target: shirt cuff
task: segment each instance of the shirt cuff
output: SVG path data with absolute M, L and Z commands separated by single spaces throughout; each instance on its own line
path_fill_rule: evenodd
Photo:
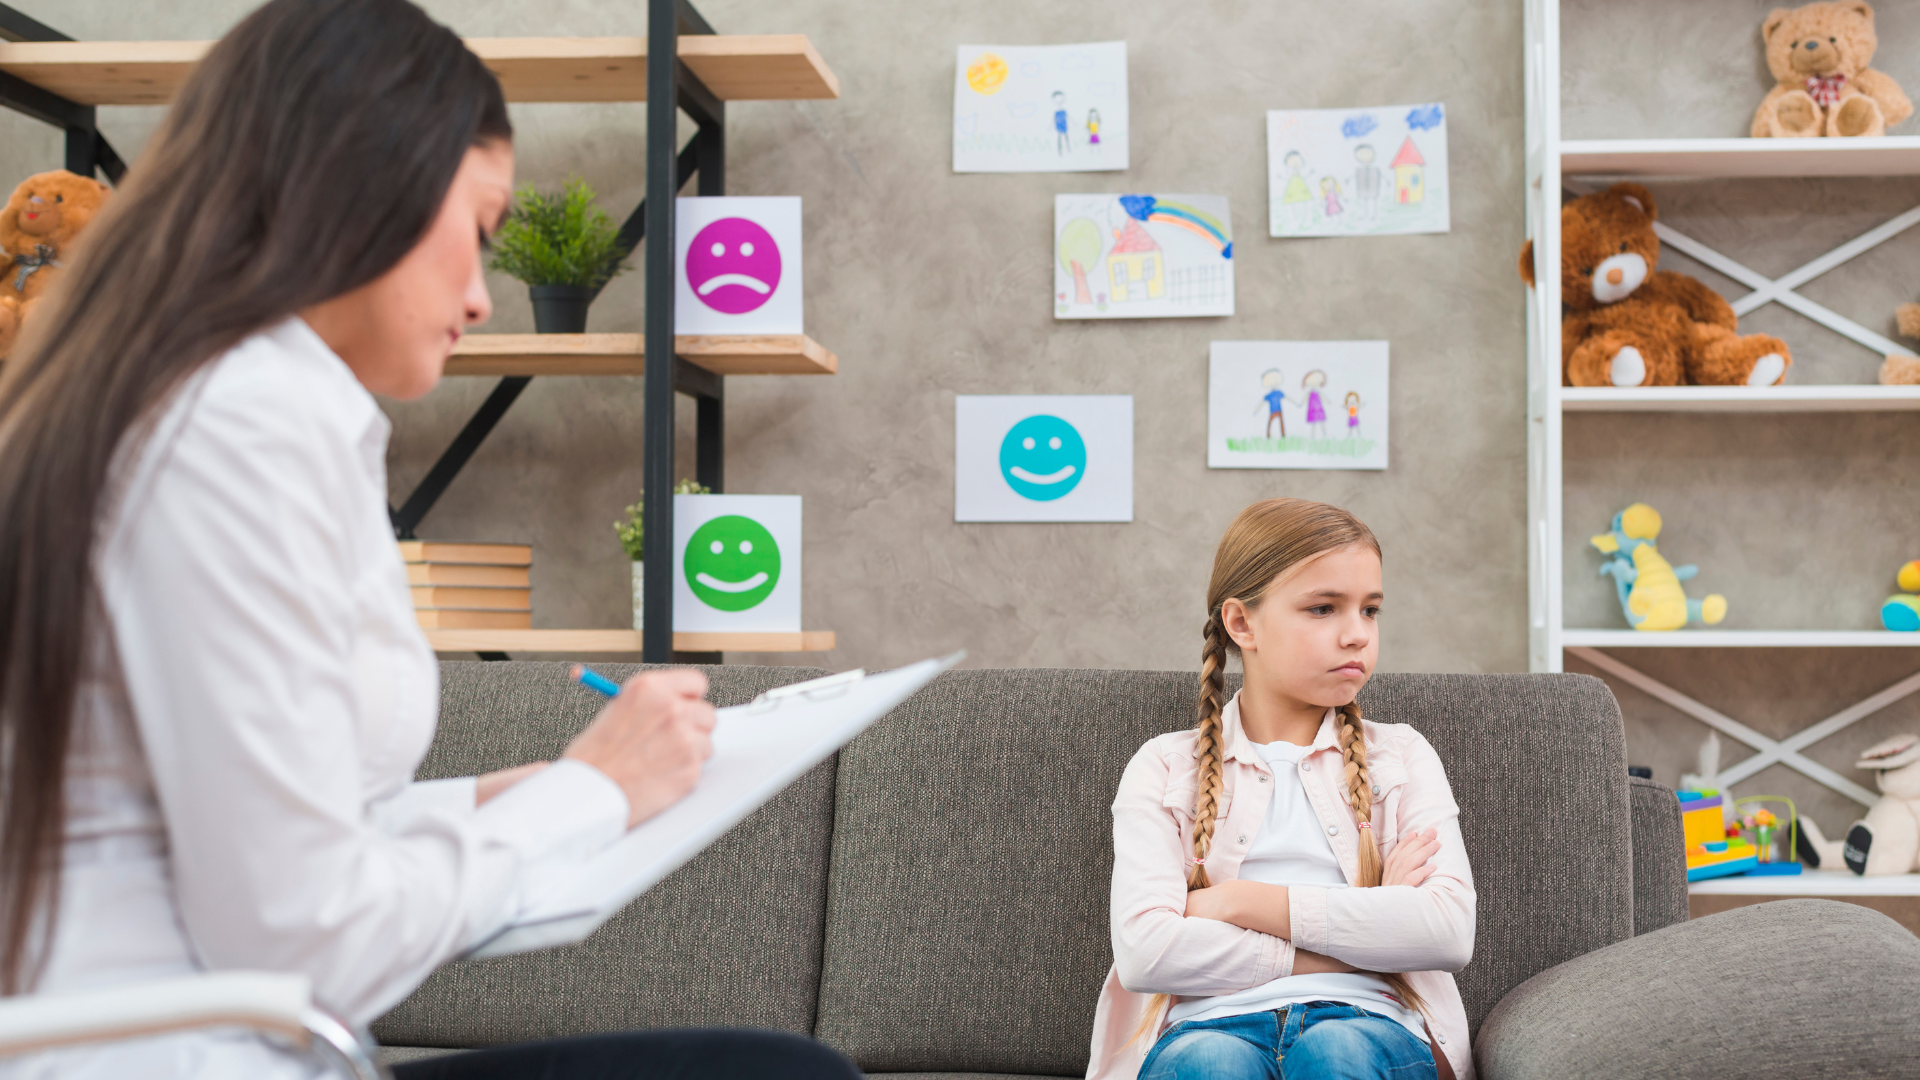
M 1328 924 L 1328 888 L 1315 886 L 1290 886 L 1288 890 L 1291 942 L 1298 948 L 1324 953 L 1329 939 Z
M 630 807 L 623 790 L 601 771 L 575 759 L 563 758 L 492 798 L 475 813 L 488 830 L 536 862 L 547 858 L 582 859 L 598 852 L 625 834 Z

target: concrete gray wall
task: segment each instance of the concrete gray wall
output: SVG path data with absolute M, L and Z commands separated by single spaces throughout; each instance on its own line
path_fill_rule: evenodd
M 1564 585 L 1568 626 L 1624 627 L 1610 581 L 1595 576 L 1600 559 L 1587 543 L 1628 502 L 1648 501 L 1664 514 L 1661 550 L 1673 561 L 1702 567 L 1689 595 L 1721 592 L 1730 600 L 1726 628 L 1879 629 L 1877 611 L 1901 562 L 1920 557 L 1913 528 L 1920 499 L 1920 424 L 1913 413 L 1805 415 L 1571 414 L 1566 420 Z M 1673 4 L 1652 0 L 1580 0 L 1563 5 L 1563 138 L 1744 137 L 1754 109 L 1772 84 L 1761 53 L 1760 23 L 1777 4 L 1768 0 Z M 1920 203 L 1920 177 L 1878 179 L 1665 181 L 1651 184 L 1663 222 L 1768 276 L 1780 276 Z M 1782 738 L 1904 678 L 1920 664 L 1912 650 L 1631 650 L 1614 656 L 1773 738 Z M 1912 230 L 1803 287 L 1803 294 L 1884 335 L 1895 336 L 1894 307 L 1920 298 L 1920 230 Z M 1742 331 L 1780 335 L 1793 350 L 1795 383 L 1874 383 L 1882 356 L 1796 314 L 1771 304 L 1742 319 Z M 1617 680 L 1613 686 L 1627 720 L 1630 758 L 1670 785 L 1693 767 L 1707 727 Z M 1871 774 L 1852 769 L 1859 751 L 1890 734 L 1920 729 L 1920 699 L 1907 699 L 1808 749 L 1806 755 L 1871 788 Z M 1785 794 L 1836 836 L 1862 809 L 1852 801 L 1777 764 L 1735 787 L 1737 795 Z M 1880 2 L 1878 68 L 1920 93 L 1920 6 Z M 1696 276 L 1732 299 L 1747 289 L 1669 248 L 1660 267 Z M 1731 766 L 1751 751 L 1723 735 L 1722 764 Z M 1915 135 L 1920 121 L 1909 120 L 1890 133 Z M 1572 657 L 1567 669 L 1599 674 Z
M 805 198 L 808 332 L 841 357 L 841 375 L 824 378 L 734 378 L 728 386 L 728 490 L 805 496 L 805 623 L 839 634 L 832 655 L 730 656 L 729 660 L 884 666 L 960 646 L 981 665 L 1194 667 L 1211 549 L 1228 520 L 1250 500 L 1284 493 L 1352 506 L 1384 539 L 1390 600 L 1383 665 L 1396 669 L 1494 671 L 1525 667 L 1523 300 L 1512 267 L 1522 237 L 1519 6 L 1376 0 L 1354 5 L 1120 2 L 1103 10 L 1003 1 L 903 5 L 843 0 L 705 0 L 701 10 L 724 32 L 807 32 L 843 84 L 840 101 L 730 105 L 729 188 L 735 194 L 789 194 Z M 613 627 L 628 623 L 627 568 L 609 526 L 640 485 L 640 379 L 537 379 L 421 528 L 424 536 L 534 542 L 536 626 Z M 1269 240 L 1265 235 L 1265 109 L 1431 101 L 1449 107 L 1454 205 L 1451 235 L 1367 240 Z M 1207 342 L 1251 338 L 1389 338 L 1393 351 L 1393 469 L 1383 473 L 1208 471 L 1204 456 Z M 1132 393 L 1136 399 L 1136 519 L 1132 524 L 956 525 L 952 520 L 952 398 L 959 393 Z M 1237 317 L 1116 323 L 1056 323 L 1048 305 L 1053 192 L 1140 191 L 1220 192 L 1230 197 L 1239 239 Z M 961 41 L 1041 43 L 1128 39 L 1134 163 L 1127 173 L 996 176 L 951 173 L 952 49 Z M 623 216 L 643 195 L 643 106 L 515 106 L 521 179 L 552 184 L 580 174 Z M 216 36 L 251 0 L 18 0 L 26 11 L 83 38 Z M 433 1 L 426 6 L 467 35 L 640 33 L 640 7 L 610 0 L 546 3 Z M 394 403 L 393 490 L 407 492 L 489 388 L 486 380 L 454 379 L 421 403 Z M 7 118 L 0 150 L 10 176 L 58 163 L 52 135 Z M 641 329 L 637 273 L 615 283 L 593 310 L 592 330 Z M 137 153 L 157 113 L 114 108 L 102 122 L 124 154 Z M 532 329 L 523 288 L 498 279 L 494 330 Z

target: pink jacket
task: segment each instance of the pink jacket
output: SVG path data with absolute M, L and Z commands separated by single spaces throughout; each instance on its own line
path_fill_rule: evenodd
M 1407 725 L 1381 725 L 1362 720 L 1376 794 L 1372 821 L 1384 856 L 1402 835 L 1437 826 L 1440 845 L 1432 875 L 1421 885 L 1339 889 L 1311 886 L 1290 887 L 1291 941 L 1217 921 L 1184 917 L 1196 777 L 1192 730 L 1162 735 L 1145 744 L 1126 768 L 1113 806 L 1115 857 L 1111 902 L 1114 965 L 1106 980 L 1095 1016 L 1088 1080 L 1133 1080 L 1165 1023 L 1165 1005 L 1150 1019 L 1146 1012 L 1152 993 L 1205 997 L 1244 990 L 1290 974 L 1296 945 L 1369 970 L 1405 972 L 1429 1006 L 1432 1032 L 1459 1080 L 1473 1079 L 1466 1015 L 1452 975 L 1471 958 L 1475 926 L 1475 892 L 1457 820 L 1458 810 L 1439 759 L 1424 737 Z M 1224 709 L 1224 790 L 1206 871 L 1213 882 L 1233 879 L 1265 815 L 1273 789 L 1271 768 L 1242 732 L 1237 695 Z M 1347 801 L 1335 719 L 1328 716 L 1300 767 L 1305 789 L 1349 882 L 1358 874 L 1357 821 Z

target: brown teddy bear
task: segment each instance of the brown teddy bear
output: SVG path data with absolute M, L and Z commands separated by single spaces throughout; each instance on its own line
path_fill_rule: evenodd
M 1790 10 L 1777 8 L 1765 18 L 1762 29 L 1767 64 L 1778 83 L 1757 109 L 1751 131 L 1753 137 L 1879 136 L 1912 114 L 1912 104 L 1893 78 L 1868 66 L 1877 47 L 1873 8 L 1863 0 L 1826 0 Z
M 1900 354 L 1888 354 L 1879 372 L 1879 383 L 1886 385 L 1920 385 L 1920 357 Z M 1920 338 L 1920 303 L 1901 304 L 1896 310 L 1896 319 L 1900 333 L 1905 336 Z
M 1694 278 L 1655 269 L 1661 248 L 1653 224 L 1658 212 L 1649 190 L 1639 184 L 1619 183 L 1602 192 L 1576 198 L 1562 207 L 1562 352 L 1564 384 L 1576 386 L 1741 385 L 1768 386 L 1780 383 L 1792 359 L 1785 343 L 1768 335 L 1738 336 L 1736 317 L 1727 301 Z M 1520 256 L 1520 274 L 1529 286 L 1535 285 L 1532 241 L 1526 242 Z
M 23 321 L 30 317 L 34 300 L 45 293 L 57 277 L 75 238 L 103 204 L 111 189 L 95 180 L 62 170 L 33 175 L 16 188 L 0 213 L 0 358 L 10 350 Z

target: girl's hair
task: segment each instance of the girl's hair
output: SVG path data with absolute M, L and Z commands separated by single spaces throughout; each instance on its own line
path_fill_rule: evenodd
M 1310 385 L 1316 387 L 1322 387 L 1326 385 L 1327 377 L 1324 371 L 1315 368 L 1303 375 L 1302 384 L 1303 389 Z
M 1250 608 L 1258 607 L 1272 583 L 1312 558 L 1360 544 L 1380 555 L 1379 543 L 1367 526 L 1346 510 L 1323 503 L 1294 498 L 1273 498 L 1250 505 L 1230 524 L 1217 549 L 1207 593 L 1208 618 L 1204 628 L 1195 746 L 1197 773 L 1192 839 L 1193 864 L 1187 876 L 1190 891 L 1211 886 L 1204 864 L 1211 847 L 1223 785 L 1225 674 L 1229 653 L 1237 650 L 1222 623 L 1221 608 L 1226 599 L 1237 598 Z M 1344 764 L 1344 777 L 1354 814 L 1361 824 L 1372 821 L 1373 793 L 1359 706 L 1352 702 L 1338 708 L 1340 723 L 1338 738 Z M 1382 861 L 1373 828 L 1359 828 L 1359 887 L 1378 886 L 1382 880 Z M 1412 1006 L 1424 1010 L 1425 1004 L 1400 973 L 1382 973 L 1382 977 Z
M 468 148 L 513 135 L 498 81 L 456 35 L 405 0 L 271 0 L 215 45 L 182 88 L 152 143 L 84 235 L 59 285 L 46 297 L 0 378 L 0 995 L 24 992 L 38 975 L 58 905 L 65 763 L 89 634 L 103 618 L 93 562 L 98 523 L 109 508 L 112 461 L 141 440 L 170 394 L 199 369 L 253 333 L 376 279 L 400 261 L 432 224 Z
M 1361 399 L 1356 391 L 1350 391 L 1345 395 L 1344 404 L 1350 406 L 1361 404 Z

